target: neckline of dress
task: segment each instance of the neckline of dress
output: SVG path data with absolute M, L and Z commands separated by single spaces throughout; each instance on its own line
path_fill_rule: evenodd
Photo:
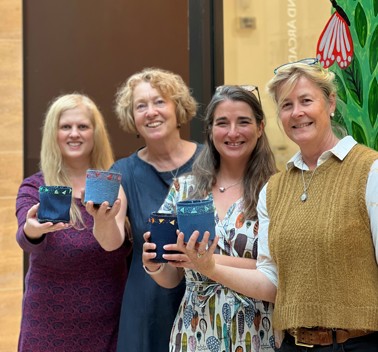
M 151 168 L 156 171 L 156 173 L 160 174 L 164 174 L 166 173 L 170 175 L 172 178 L 172 172 L 176 171 L 178 169 L 184 169 L 187 165 L 189 163 L 195 158 L 199 147 L 198 143 L 194 142 L 192 142 L 196 144 L 196 148 L 192 156 L 183 164 L 174 169 L 165 171 L 159 171 L 155 166 L 148 162 L 142 159 L 138 154 L 138 153 L 141 149 L 145 147 L 145 146 L 138 149 L 135 153 L 136 158 L 147 166 Z
M 243 196 L 242 196 L 239 198 L 229 206 L 227 210 L 223 219 L 220 219 L 219 215 L 218 214 L 215 204 L 214 205 L 214 213 L 215 217 L 217 217 L 220 223 L 223 227 L 224 220 L 229 218 L 228 214 L 229 214 L 231 208 L 235 205 L 235 206 L 241 202 L 242 200 L 243 202 Z M 213 194 L 211 191 L 209 194 L 209 198 L 211 194 L 212 200 L 213 198 Z

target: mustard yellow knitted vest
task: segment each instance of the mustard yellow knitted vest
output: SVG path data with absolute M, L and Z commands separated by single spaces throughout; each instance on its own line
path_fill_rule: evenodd
M 301 202 L 300 197 L 303 192 L 302 172 L 296 168 L 274 175 L 269 181 L 267 192 L 267 207 L 270 218 L 269 235 L 269 247 L 278 269 L 278 290 L 274 312 L 273 322 L 275 329 L 316 326 L 332 328 L 359 329 L 378 330 L 378 267 L 376 262 L 365 198 L 367 176 L 373 161 L 378 158 L 378 153 L 361 145 L 356 145 L 342 162 L 334 156 L 318 167 L 309 187 L 307 202 Z M 308 170 L 304 176 L 308 184 L 312 172 Z

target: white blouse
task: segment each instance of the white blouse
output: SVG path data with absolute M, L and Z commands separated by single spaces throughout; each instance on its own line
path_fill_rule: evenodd
M 257 270 L 263 272 L 276 287 L 278 285 L 277 268 L 275 263 L 272 258 L 269 250 L 268 239 L 269 217 L 266 206 L 266 193 L 267 183 L 260 192 L 257 208 L 259 221 L 258 247 Z M 376 261 L 378 265 L 378 158 L 372 165 L 368 176 L 365 199 L 369 217 L 372 237 L 375 250 Z M 330 150 L 323 153 L 318 160 L 317 165 L 321 165 L 333 155 L 343 160 L 357 143 L 351 136 L 346 136 L 341 140 Z M 306 164 L 303 163 L 301 153 L 297 152 L 288 162 L 286 168 L 288 169 L 295 167 L 305 170 L 309 170 Z

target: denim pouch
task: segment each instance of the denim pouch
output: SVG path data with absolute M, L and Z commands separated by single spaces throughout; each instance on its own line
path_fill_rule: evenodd
M 111 208 L 118 196 L 121 180 L 121 174 L 117 172 L 106 171 L 98 170 L 94 170 L 88 169 L 86 175 L 86 179 L 85 192 L 84 203 L 89 201 L 93 201 L 94 205 L 100 206 L 106 200 Z
M 172 214 L 168 214 L 153 212 L 150 216 L 149 220 L 151 236 L 150 234 L 150 242 L 155 243 L 156 245 L 156 257 L 151 261 L 163 263 L 168 261 L 161 256 L 164 254 L 175 254 L 181 252 L 175 251 L 167 251 L 163 249 L 163 246 L 167 244 L 175 244 L 177 241 L 177 236 L 176 231 L 178 228 L 177 223 L 177 219 L 176 215 Z
M 209 240 L 213 240 L 215 236 L 215 228 L 214 205 L 212 199 L 207 199 L 205 200 L 187 200 L 178 202 L 176 206 L 177 210 L 177 217 L 179 230 L 184 233 L 184 241 L 187 242 L 194 231 L 198 230 L 200 234 L 197 240 L 198 243 L 202 240 L 204 232 L 209 230 L 210 234 Z
M 70 222 L 70 210 L 72 198 L 72 188 L 64 186 L 40 186 L 39 191 L 40 205 L 38 210 L 37 219 L 40 223 L 50 222 L 57 223 L 61 222 L 68 223 Z

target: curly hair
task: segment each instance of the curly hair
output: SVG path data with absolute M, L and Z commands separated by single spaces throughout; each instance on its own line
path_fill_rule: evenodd
M 157 89 L 164 98 L 169 98 L 174 102 L 176 109 L 177 123 L 180 125 L 189 122 L 196 114 L 197 108 L 197 104 L 195 100 L 191 95 L 190 91 L 183 79 L 179 75 L 169 71 L 157 68 L 147 68 L 130 76 L 127 80 L 118 90 L 116 94 L 115 109 L 116 114 L 122 128 L 127 132 L 137 134 L 134 118 L 133 109 L 133 93 L 136 86 L 142 82 L 149 82 L 153 88 Z

